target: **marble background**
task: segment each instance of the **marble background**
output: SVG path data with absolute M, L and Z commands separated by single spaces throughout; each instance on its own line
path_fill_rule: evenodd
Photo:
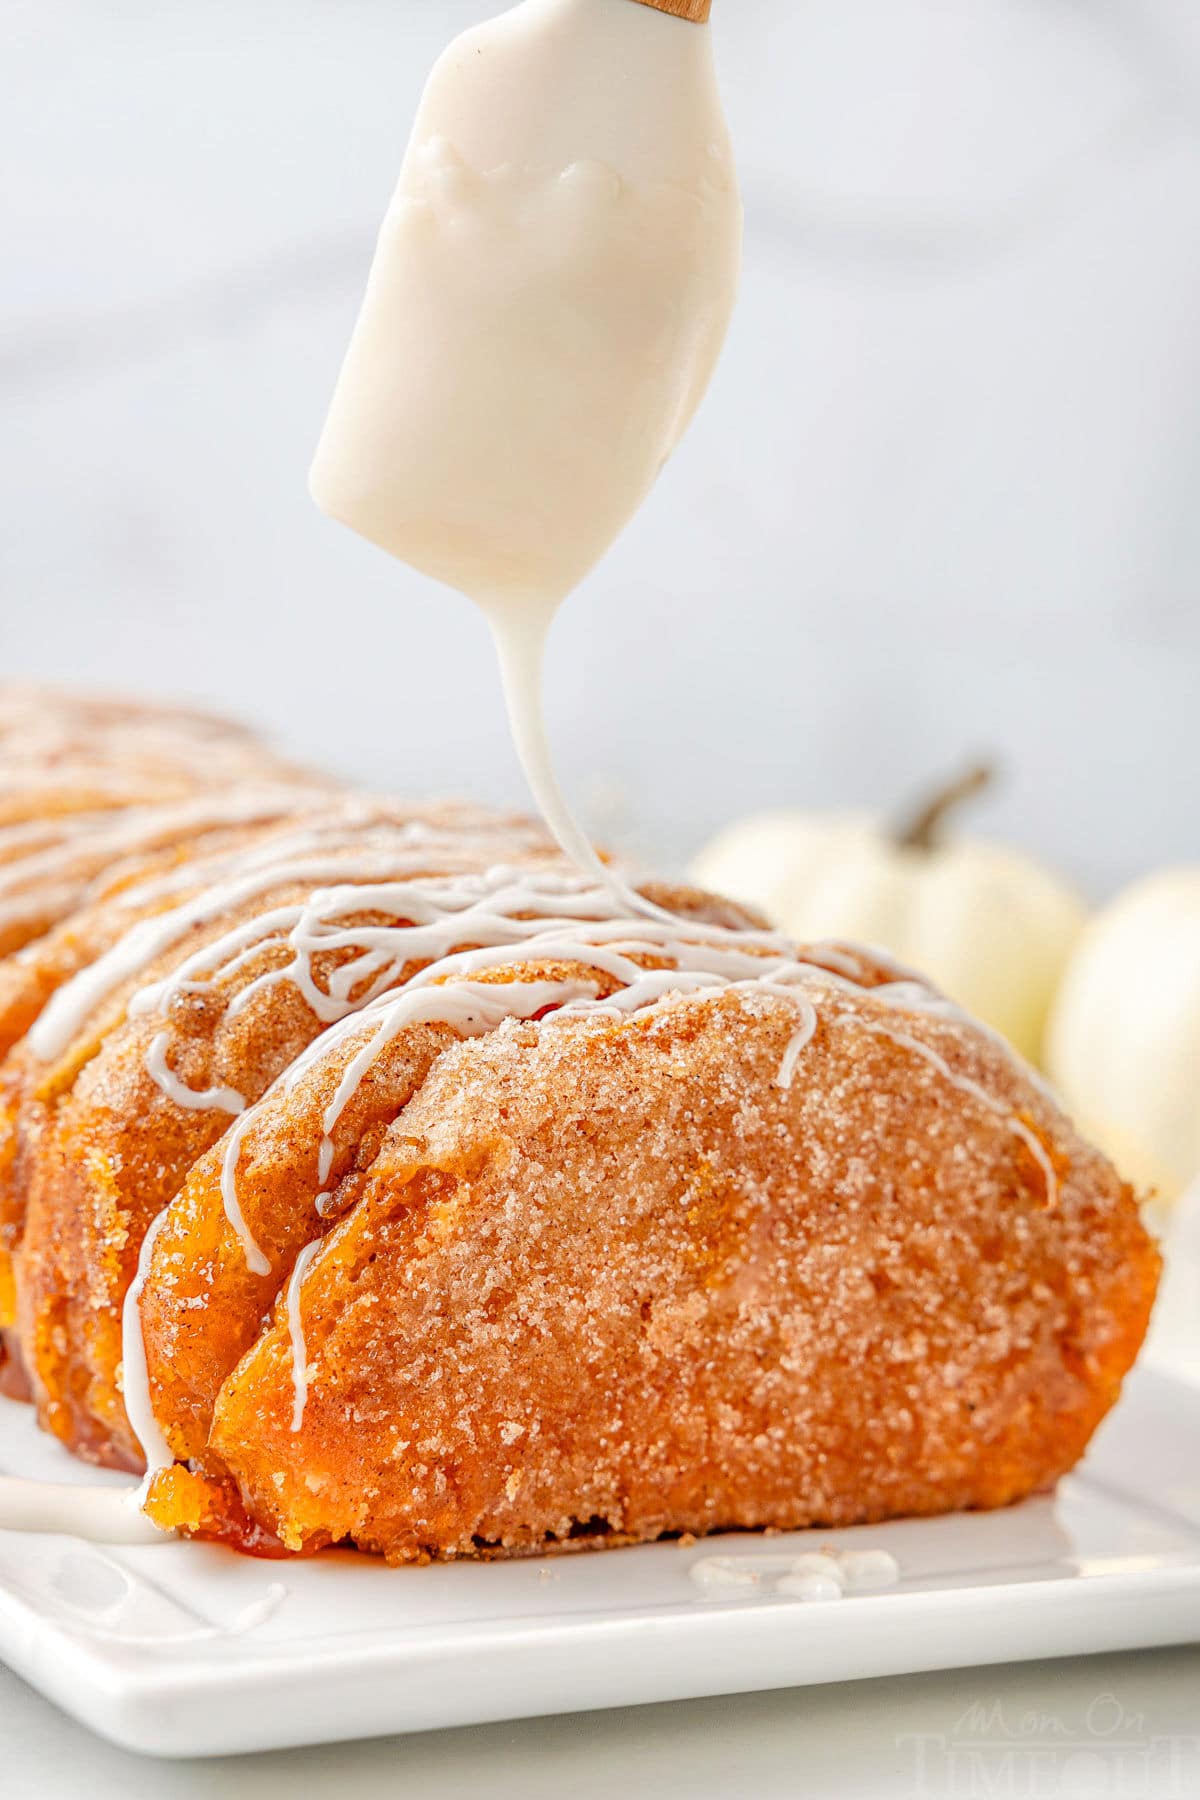
M 849 802 L 898 806 L 939 771 L 983 750 L 1001 759 L 1008 780 L 979 823 L 1046 851 L 1099 893 L 1156 861 L 1200 853 L 1200 8 L 1180 0 L 718 0 L 719 56 L 747 194 L 744 300 L 709 403 L 649 506 L 563 614 L 554 643 L 549 719 L 564 779 L 595 827 L 670 861 L 750 804 Z M 259 717 L 294 750 L 406 790 L 519 796 L 487 642 L 472 609 L 321 519 L 306 498 L 305 472 L 426 67 L 448 34 L 489 11 L 487 0 L 6 0 L 0 23 L 0 669 L 190 695 Z

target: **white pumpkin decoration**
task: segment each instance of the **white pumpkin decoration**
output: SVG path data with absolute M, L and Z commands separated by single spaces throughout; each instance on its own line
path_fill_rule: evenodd
M 1200 869 L 1159 872 L 1128 889 L 1090 923 L 1068 965 L 1046 1037 L 1050 1074 L 1080 1126 L 1106 1150 L 1124 1174 L 1170 1202 L 1200 1173 Z
M 995 844 L 942 837 L 951 810 L 988 783 L 991 772 L 976 768 L 921 811 L 907 828 L 893 832 L 878 818 L 866 814 L 816 815 L 787 811 L 755 815 L 726 829 L 697 857 L 692 874 L 703 885 L 758 906 L 791 936 L 808 942 L 834 936 L 877 945 L 931 977 L 954 1000 L 1002 1034 L 1031 1061 L 1039 1058 L 1046 1018 L 1061 972 L 1086 919 L 1084 904 L 1069 887 L 1030 858 Z

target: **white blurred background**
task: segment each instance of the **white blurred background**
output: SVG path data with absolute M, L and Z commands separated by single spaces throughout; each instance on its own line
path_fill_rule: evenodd
M 845 802 L 893 807 L 971 753 L 998 755 L 1008 782 L 980 811 L 983 828 L 1038 848 L 1100 895 L 1150 865 L 1200 851 L 1200 9 L 1195 0 L 716 0 L 717 41 L 748 206 L 743 303 L 709 403 L 645 512 L 565 611 L 555 638 L 548 714 L 564 781 L 596 829 L 670 864 L 732 815 L 763 804 Z M 307 500 L 305 474 L 425 72 L 451 33 L 498 8 L 495 0 L 8 0 L 0 13 L 0 606 L 1 670 L 191 696 L 260 718 L 293 750 L 404 791 L 520 797 L 484 628 L 469 606 L 323 520 Z

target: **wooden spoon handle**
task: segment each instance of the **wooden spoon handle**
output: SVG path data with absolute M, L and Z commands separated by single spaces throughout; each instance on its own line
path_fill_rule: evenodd
M 638 0 L 638 3 L 650 6 L 662 12 L 695 22 L 707 22 L 710 16 L 711 0 Z

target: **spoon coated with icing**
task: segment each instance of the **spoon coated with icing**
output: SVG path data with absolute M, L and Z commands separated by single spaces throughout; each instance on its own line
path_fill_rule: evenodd
M 557 607 L 599 560 L 644 500 L 707 389 L 734 306 L 740 265 L 741 207 L 716 82 L 704 0 L 525 0 L 523 4 L 456 40 L 439 60 L 428 82 L 312 471 L 312 491 L 321 508 L 401 559 L 468 595 L 485 611 L 497 641 L 518 753 L 542 812 L 567 853 L 594 872 L 597 860 L 554 783 L 540 711 L 540 667 L 546 634 Z

